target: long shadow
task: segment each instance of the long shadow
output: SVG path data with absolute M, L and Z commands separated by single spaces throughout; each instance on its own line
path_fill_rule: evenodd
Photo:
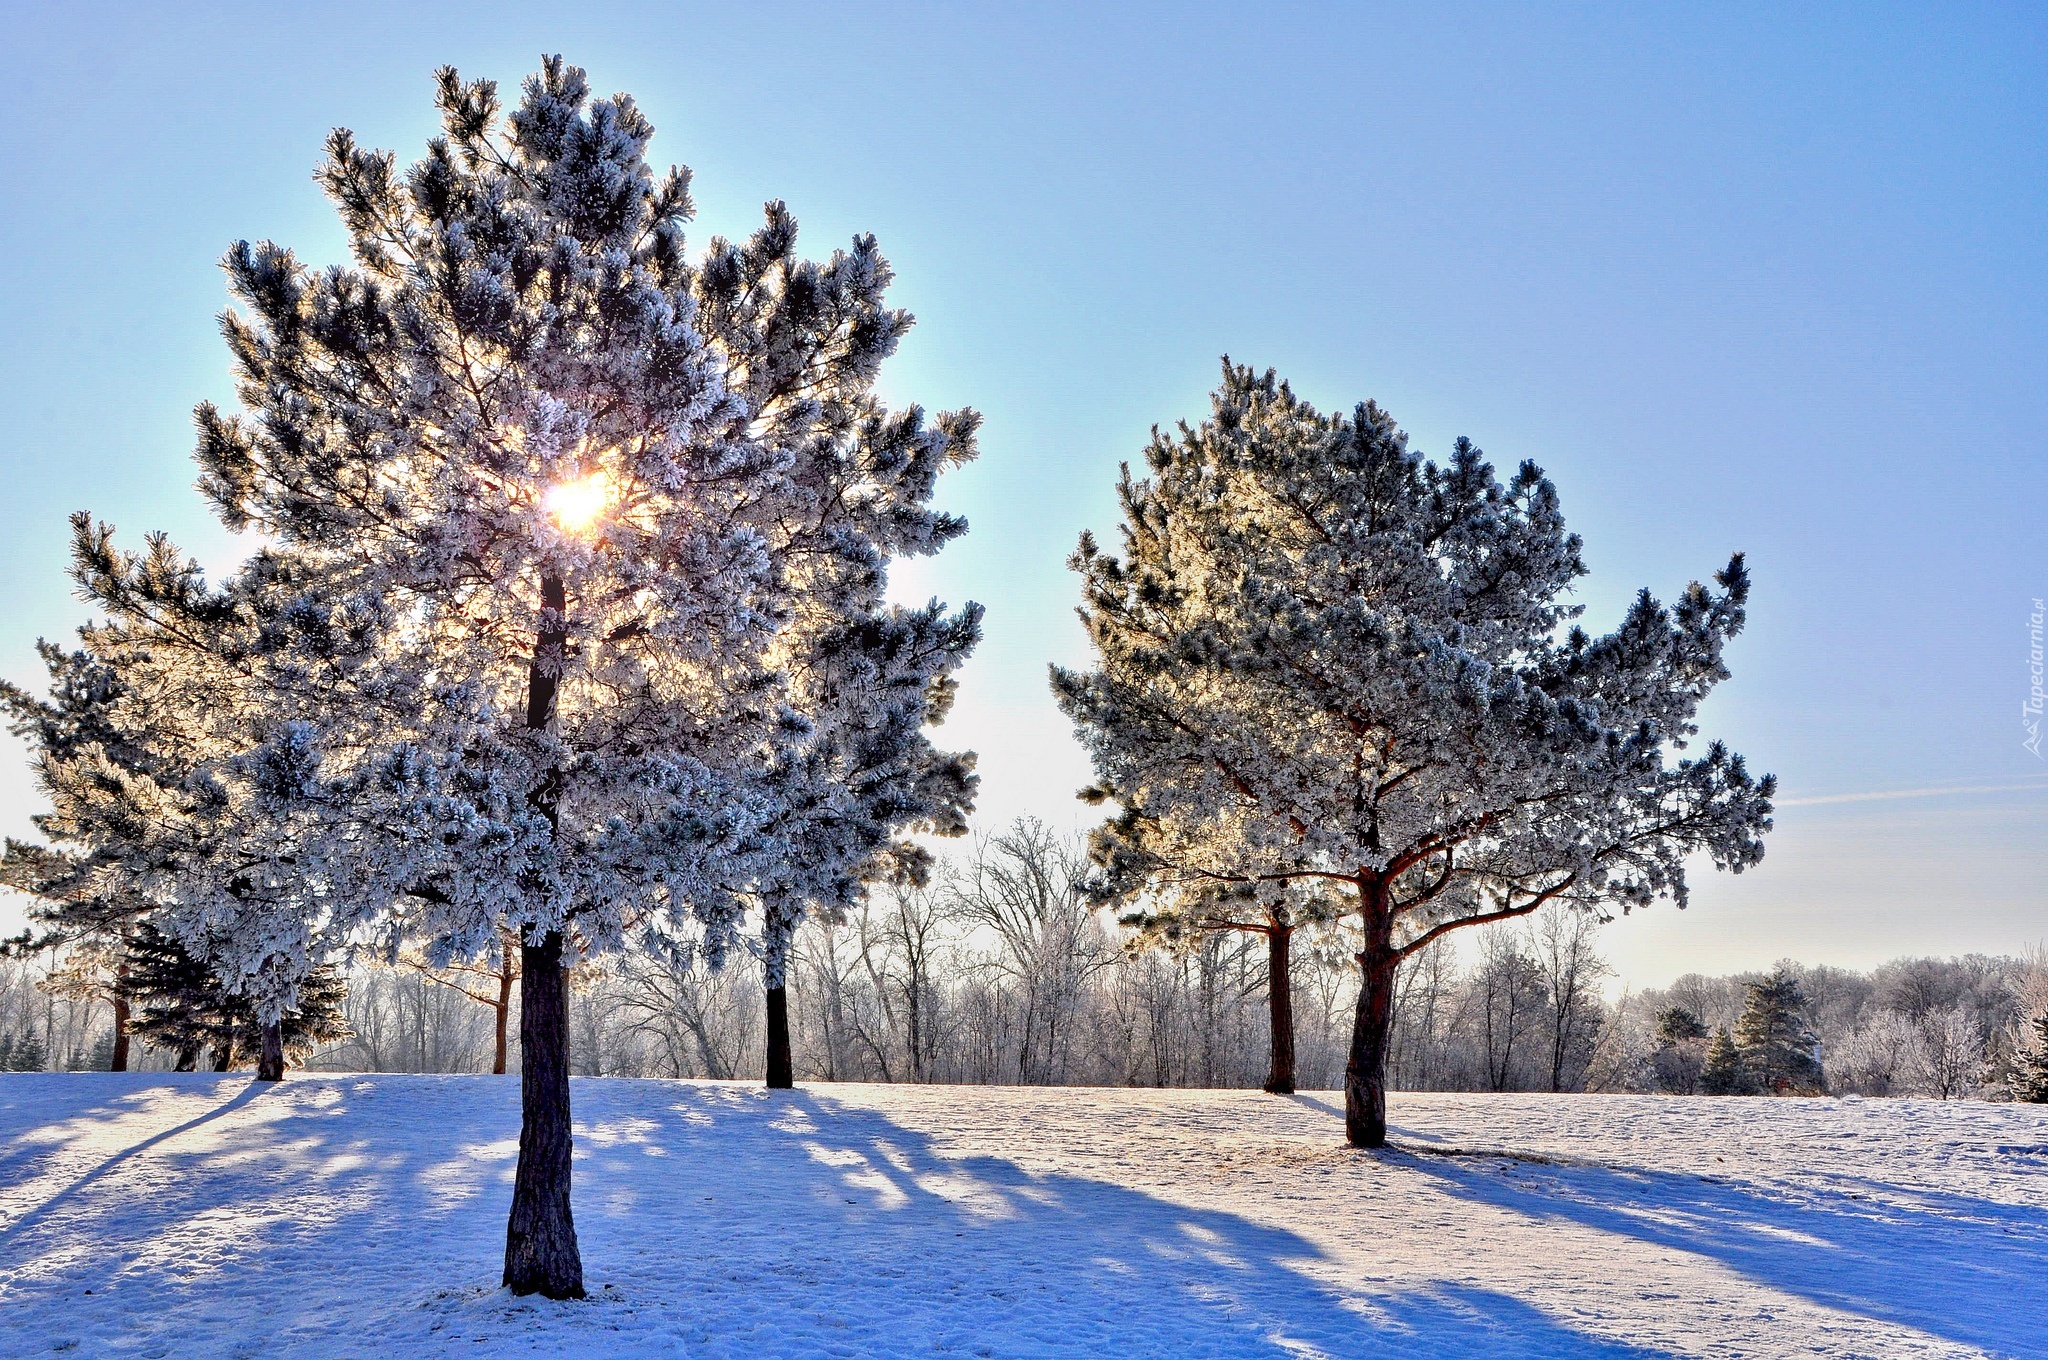
M 673 1356 L 773 1360 L 831 1356 L 1148 1357 L 1176 1360 L 1363 1360 L 1423 1355 L 1535 1360 L 1654 1360 L 1662 1352 L 1605 1339 L 1508 1294 L 1466 1285 L 1352 1280 L 1309 1239 L 1228 1212 L 1189 1208 L 1120 1184 L 1029 1171 L 1002 1157 L 949 1158 L 928 1135 L 821 1093 L 649 1081 L 577 1081 L 576 1211 L 592 1301 L 576 1305 L 512 1299 L 496 1285 L 518 1112 L 517 1083 L 491 1078 L 295 1078 L 261 1122 L 236 1121 L 234 1136 L 170 1141 L 248 1102 L 250 1092 L 127 1149 L 59 1192 L 74 1211 L 52 1217 L 48 1201 L 0 1240 L 0 1276 L 11 1276 L 0 1344 L 67 1342 L 79 1354 L 256 1355 L 292 1360 L 386 1354 Z M 89 1098 L 48 1103 L 50 1126 L 72 1123 Z
M 1582 1332 L 1512 1296 L 1470 1286 L 1378 1287 L 1343 1280 L 1319 1247 L 1298 1235 L 1225 1212 L 1190 1208 L 1113 1183 L 1025 1170 L 1002 1157 L 941 1157 L 926 1135 L 810 1090 L 776 1094 L 679 1085 L 660 1126 L 593 1149 L 584 1198 L 653 1148 L 706 1169 L 669 1213 L 668 1267 L 688 1273 L 714 1314 L 779 1320 L 751 1334 L 722 1335 L 734 1355 L 897 1354 L 1312 1357 L 1348 1360 L 1412 1355 L 1637 1358 L 1664 1354 Z M 611 1219 L 583 1218 L 587 1257 L 599 1275 L 635 1249 L 611 1224 L 638 1217 L 646 1206 L 619 1202 Z M 886 1316 L 888 1344 L 877 1350 L 822 1315 Z
M 169 1140 L 219 1119 L 254 1100 L 263 1086 L 252 1079 L 236 1096 L 180 1125 L 155 1134 L 119 1151 L 41 1202 L 34 1208 L 0 1230 L 0 1245 L 5 1245 L 48 1218 L 51 1213 L 130 1160 Z
M 1535 1218 L 1561 1220 L 1717 1260 L 1751 1279 L 1822 1305 L 1901 1325 L 2003 1355 L 2043 1354 L 2041 1320 L 2048 1317 L 2048 1212 L 1962 1194 L 1851 1176 L 1815 1176 L 1812 1184 L 1779 1192 L 1714 1177 L 1633 1168 L 1517 1163 L 1509 1156 L 1446 1156 L 1416 1147 L 1388 1153 L 1437 1178 L 1449 1193 Z

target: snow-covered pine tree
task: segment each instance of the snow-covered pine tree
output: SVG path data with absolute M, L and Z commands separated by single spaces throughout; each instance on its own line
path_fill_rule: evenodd
M 130 1008 L 124 980 L 126 969 L 124 927 L 141 909 L 136 897 L 120 893 L 76 847 L 61 848 L 67 828 L 60 813 L 39 813 L 34 823 L 55 845 L 39 845 L 9 840 L 0 856 L 0 882 L 30 897 L 32 926 L 7 944 L 13 954 L 60 949 L 69 993 L 108 1001 L 114 1015 L 108 1070 L 128 1069 Z M 0 680 L 0 709 L 9 717 L 9 731 L 26 742 L 39 784 L 49 793 L 64 770 L 88 759 L 134 768 L 145 760 L 144 752 L 116 726 L 115 711 L 124 690 L 113 667 L 84 648 L 67 651 L 42 639 L 36 645 L 50 676 L 49 697 L 40 697 L 10 682 Z
M 1660 1089 L 1671 1094 L 1693 1094 L 1698 1090 L 1703 1071 L 1709 1034 L 1707 1026 L 1695 1012 L 1679 1006 L 1671 1006 L 1658 1013 L 1656 1028 L 1656 1047 L 1651 1057 L 1651 1065 Z
M 1699 1092 L 1709 1095 L 1751 1095 L 1759 1093 L 1760 1088 L 1755 1076 L 1744 1063 L 1742 1053 L 1729 1031 L 1724 1027 L 1717 1029 L 1708 1045 L 1699 1079 Z
M 2020 1045 L 2014 1056 L 2009 1088 L 2012 1099 L 2034 1103 L 2048 1103 L 2048 1012 L 2025 1018 L 2029 1042 Z
M 653 130 L 629 97 L 593 100 L 582 72 L 551 57 L 504 118 L 492 83 L 438 75 L 445 133 L 409 171 L 336 131 L 320 179 L 339 207 L 356 265 L 313 271 L 277 245 L 236 245 L 225 262 L 241 313 L 224 318 L 246 417 L 199 408 L 201 485 L 229 527 L 261 530 L 272 544 L 218 594 L 239 622 L 223 654 L 272 713 L 256 744 L 197 772 L 210 807 L 253 814 L 212 818 L 211 909 L 259 936 L 267 918 L 310 925 L 301 945 L 372 938 L 390 955 L 418 943 L 430 964 L 485 955 L 508 929 L 521 938 L 522 1127 L 503 1278 L 516 1293 L 583 1293 L 571 1203 L 566 972 L 578 954 L 624 947 L 729 949 L 750 901 L 834 901 L 850 862 L 871 862 L 900 831 L 960 820 L 971 784 L 914 736 L 973 638 L 977 616 L 883 604 L 888 560 L 937 550 L 966 526 L 928 506 L 939 473 L 973 454 L 974 414 L 885 409 L 872 386 L 911 318 L 883 304 L 890 271 L 870 236 L 819 264 L 794 255 L 795 222 L 779 202 L 744 245 L 714 239 L 698 263 L 686 258 L 687 174 L 653 175 L 643 155 Z M 165 620 L 186 605 L 100 541 L 81 546 L 81 574 L 110 611 Z M 217 899 L 238 863 L 260 862 L 270 916 L 239 915 Z M 865 748 L 856 760 L 822 755 L 835 741 Z
M 829 602 L 850 598 L 838 585 L 812 581 L 800 595 L 796 619 L 785 632 L 786 700 L 810 730 L 810 739 L 790 751 L 776 769 L 775 812 L 763 832 L 788 849 L 754 884 L 766 1009 L 765 1084 L 773 1090 L 793 1087 L 794 1069 L 786 987 L 787 965 L 797 926 L 812 912 L 837 922 L 868 884 L 882 879 L 903 887 L 921 886 L 929 875 L 930 855 L 902 833 L 913 831 L 948 837 L 964 834 L 976 784 L 973 754 L 939 751 L 930 742 L 926 729 L 944 723 L 956 689 L 952 674 L 978 639 L 981 610 L 976 604 L 949 618 L 935 602 L 918 610 L 879 610 L 879 597 L 861 590 L 851 613 L 834 617 Z
M 319 961 L 311 945 L 322 910 L 316 870 L 300 862 L 305 815 L 290 797 L 232 797 L 217 772 L 247 761 L 248 786 L 258 789 L 279 773 L 270 738 L 293 744 L 303 671 L 286 675 L 283 688 L 267 689 L 253 680 L 264 643 L 249 572 L 237 589 L 212 591 L 161 535 L 139 557 L 116 553 L 106 530 L 74 515 L 74 578 L 88 596 L 108 605 L 110 618 L 79 630 L 84 648 L 67 655 L 47 647 L 53 699 L 6 696 L 34 750 L 37 777 L 53 808 L 37 821 L 50 846 L 9 845 L 5 877 L 40 900 L 31 914 L 46 930 L 40 940 L 95 950 L 117 959 L 138 921 L 163 929 L 256 1008 L 266 1033 L 259 1046 L 258 1079 L 279 1080 L 284 1074 L 283 1019 L 298 1006 L 297 988 Z
M 1796 974 L 1782 963 L 1771 975 L 1747 986 L 1744 1006 L 1733 1035 L 1746 1067 L 1767 1094 L 1818 1091 L 1824 1086 L 1824 1075 L 1816 1054 L 1817 1040 L 1806 1017 L 1807 1001 Z
M 263 1062 L 263 1047 L 274 1043 L 279 1049 L 278 1064 L 302 1058 L 318 1045 L 348 1036 L 342 1008 L 347 988 L 332 965 L 317 966 L 298 984 L 295 1008 L 284 1012 L 277 1023 L 265 1023 L 252 996 L 232 989 L 211 966 L 146 921 L 135 928 L 128 942 L 129 972 L 124 984 L 134 1010 L 133 1032 L 151 1045 L 177 1053 L 177 1071 L 193 1071 L 199 1050 L 210 1049 L 215 1071 L 229 1071 L 251 1057 Z
M 1098 783 L 1083 795 L 1121 805 L 1092 841 L 1104 899 L 1176 902 L 1217 888 L 1321 880 L 1347 895 L 1362 932 L 1361 983 L 1346 1078 L 1347 1137 L 1358 1146 L 1385 1142 L 1385 1069 L 1395 973 L 1401 961 L 1453 929 L 1525 915 L 1548 903 L 1589 911 L 1686 897 L 1684 859 L 1697 852 L 1734 871 L 1760 859 L 1774 787 L 1719 744 L 1672 764 L 1666 754 L 1694 736 L 1697 705 L 1726 674 L 1721 651 L 1741 626 L 1749 582 L 1739 555 L 1717 576 L 1718 592 L 1694 583 L 1669 610 L 1644 591 L 1615 633 L 1598 638 L 1562 627 L 1578 613 L 1562 596 L 1584 569 L 1550 483 L 1529 463 L 1504 484 L 1467 440 L 1442 467 L 1413 454 L 1389 415 L 1369 402 L 1347 416 L 1322 416 L 1276 379 L 1226 362 L 1210 420 L 1153 435 L 1146 478 L 1122 477 L 1123 554 L 1105 554 L 1085 535 L 1071 565 L 1084 577 L 1083 615 L 1098 656 L 1094 671 L 1053 670 L 1053 688 L 1093 757 Z

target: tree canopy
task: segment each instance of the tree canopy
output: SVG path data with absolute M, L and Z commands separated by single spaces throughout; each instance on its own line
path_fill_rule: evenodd
M 1052 687 L 1092 756 L 1098 780 L 1083 796 L 1117 805 L 1092 842 L 1104 899 L 1152 899 L 1169 911 L 1237 889 L 1278 904 L 1319 884 L 1345 891 L 1365 933 L 1363 1007 L 1376 1007 L 1396 965 L 1451 929 L 1528 914 L 1549 902 L 1594 911 L 1686 898 L 1689 855 L 1737 872 L 1761 858 L 1774 787 L 1718 741 L 1689 756 L 1699 703 L 1727 674 L 1723 648 L 1742 627 L 1750 580 L 1740 555 L 1668 607 L 1643 590 L 1613 633 L 1588 635 L 1566 593 L 1586 569 L 1551 482 L 1530 462 L 1502 482 L 1476 446 L 1461 438 L 1444 465 L 1415 454 L 1389 414 L 1369 401 L 1342 415 L 1322 415 L 1276 377 L 1227 362 L 1207 421 L 1153 434 L 1144 477 L 1122 474 L 1122 551 L 1107 553 L 1085 534 L 1071 564 L 1083 579 L 1083 615 L 1098 661 L 1086 672 L 1053 667 Z M 1383 1097 L 1362 1072 L 1351 1119 L 1354 1140 L 1383 1138 Z M 1366 1017 L 1360 1065 L 1383 1064 L 1384 1019 Z

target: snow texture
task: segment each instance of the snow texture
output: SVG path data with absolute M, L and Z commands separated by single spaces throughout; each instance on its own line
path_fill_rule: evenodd
M 1226 1092 L 835 1086 L 769 1093 L 745 1084 L 578 1079 L 577 1202 L 592 1299 L 571 1304 L 516 1298 L 495 1287 L 518 1128 L 517 1081 L 475 1076 L 303 1075 L 265 1089 L 244 1076 L 55 1074 L 0 1077 L 0 1354 L 199 1357 L 662 1356 L 1650 1357 L 2048 1355 L 2048 1110 L 1965 1102 L 1395 1094 L 1393 1147 L 1376 1154 L 1342 1148 L 1339 1099 Z

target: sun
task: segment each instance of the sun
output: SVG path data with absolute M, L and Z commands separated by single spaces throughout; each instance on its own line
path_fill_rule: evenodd
M 602 471 L 549 488 L 543 498 L 543 504 L 561 528 L 568 533 L 583 533 L 590 529 L 605 513 L 612 501 L 612 489 L 608 479 Z

